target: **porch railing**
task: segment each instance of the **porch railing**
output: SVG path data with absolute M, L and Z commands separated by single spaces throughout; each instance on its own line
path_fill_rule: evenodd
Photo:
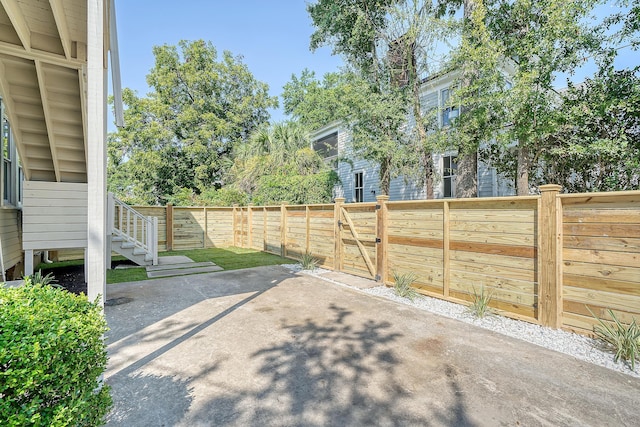
M 111 234 L 121 237 L 125 241 L 131 243 L 136 248 L 143 250 L 145 254 L 149 254 L 152 258 L 153 265 L 158 265 L 158 217 L 145 216 L 114 196 L 111 192 L 108 195 L 108 212 L 109 216 L 108 220 L 111 225 Z

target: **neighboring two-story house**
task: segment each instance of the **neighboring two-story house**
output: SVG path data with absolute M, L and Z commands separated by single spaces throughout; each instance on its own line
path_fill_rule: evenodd
M 342 122 L 334 122 L 312 132 L 312 147 L 328 161 L 333 162 L 342 184 L 334 189 L 335 197 L 345 197 L 347 202 L 370 202 L 376 200 L 376 196 L 381 194 L 379 183 L 378 166 L 353 154 L 350 142 L 350 132 Z M 452 87 L 455 83 L 456 73 L 451 72 L 425 79 L 421 88 L 421 103 L 423 112 L 436 109 L 437 113 L 438 126 L 442 128 L 447 126 L 459 115 L 459 108 L 447 106 Z M 434 194 L 436 198 L 455 198 L 456 163 L 457 152 L 453 150 L 432 155 L 438 178 L 434 184 Z M 478 162 L 478 197 L 487 197 L 516 195 L 514 183 L 497 173 L 496 169 L 482 162 Z M 413 200 L 426 199 L 425 187 L 401 176 L 392 180 L 390 184 L 390 200 Z M 408 120 L 408 126 L 415 126 L 414 120 Z

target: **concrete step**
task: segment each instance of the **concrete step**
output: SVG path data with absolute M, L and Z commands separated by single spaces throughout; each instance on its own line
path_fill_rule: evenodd
M 141 266 L 147 266 L 152 264 L 152 256 L 148 255 L 144 250 L 140 248 L 136 248 L 134 244 L 129 242 L 124 242 L 114 242 L 112 246 L 112 250 L 117 253 L 125 257 L 131 261 Z
M 133 254 L 136 255 L 146 255 L 148 252 L 144 249 L 137 247 L 136 246 L 133 250 Z
M 150 278 L 154 278 L 169 277 L 200 273 L 207 273 L 219 271 L 223 270 L 222 268 L 216 265 L 211 266 L 191 268 L 183 268 L 171 269 L 152 271 L 148 271 L 146 275 Z

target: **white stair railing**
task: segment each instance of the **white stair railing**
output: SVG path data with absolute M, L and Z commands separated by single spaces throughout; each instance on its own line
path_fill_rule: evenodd
M 146 253 L 152 256 L 153 265 L 158 265 L 158 221 L 157 217 L 145 216 L 117 198 L 112 193 L 108 193 L 108 220 L 111 225 L 111 234 L 121 237 L 126 242 L 133 244 L 134 248 L 142 249 Z

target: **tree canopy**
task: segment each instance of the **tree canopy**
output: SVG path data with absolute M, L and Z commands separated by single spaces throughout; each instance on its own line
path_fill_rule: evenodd
M 277 106 L 277 99 L 268 95 L 268 85 L 256 80 L 240 57 L 236 57 L 225 51 L 220 59 L 214 46 L 207 41 L 180 41 L 178 46 L 163 45 L 154 47 L 155 65 L 146 78 L 151 90 L 144 98 L 128 89 L 123 90 L 123 99 L 125 106 L 125 127 L 109 135 L 108 155 L 109 189 L 128 201 L 148 204 L 165 203 L 175 194 L 186 191 L 198 194 L 211 188 L 220 188 L 224 183 L 225 172 L 230 165 L 229 156 L 235 147 L 246 142 L 251 134 L 269 119 L 268 109 Z
M 346 59 L 350 72 L 370 86 L 368 90 L 358 89 L 365 97 L 357 104 L 353 102 L 343 114 L 352 130 L 354 154 L 378 164 L 382 189 L 394 173 L 416 176 L 411 170 L 421 169 L 426 179 L 429 198 L 429 176 L 433 174 L 432 153 L 454 149 L 459 153 L 456 187 L 457 196 L 470 197 L 477 195 L 477 155 L 517 183 L 518 194 L 530 194 L 540 182 L 541 177 L 561 181 L 574 192 L 580 190 L 637 188 L 638 166 L 634 161 L 624 162 L 624 172 L 617 173 L 602 164 L 604 160 L 620 163 L 624 152 L 629 159 L 637 158 L 629 136 L 636 130 L 632 109 L 626 107 L 625 94 L 615 88 L 625 87 L 630 98 L 637 85 L 636 70 L 612 70 L 610 65 L 620 49 L 629 46 L 634 49 L 639 48 L 638 0 L 623 0 L 607 3 L 618 8 L 598 22 L 593 19 L 594 7 L 606 3 L 600 0 L 508 0 L 441 0 L 436 3 L 413 0 L 382 1 L 350 0 L 320 0 L 307 7 L 316 30 L 311 39 L 311 49 L 327 44 Z M 422 83 L 420 68 L 431 75 L 455 71 L 458 77 L 448 102 L 439 108 L 460 108 L 460 116 L 445 129 L 432 125 L 434 115 L 416 103 L 415 88 Z M 334 118 L 339 108 L 323 109 L 323 105 L 333 105 L 341 95 L 342 106 L 350 104 L 343 96 L 354 93 L 312 81 L 307 74 L 291 84 L 311 88 L 313 104 L 300 97 L 294 104 L 307 108 L 288 109 L 302 119 L 317 124 L 320 118 Z M 557 93 L 560 75 L 570 75 L 589 59 L 598 65 L 598 74 L 581 86 Z M 448 60 L 438 64 L 420 50 L 429 51 L 439 41 L 438 34 L 445 34 L 454 40 Z M 609 123 L 611 116 L 607 109 L 577 103 L 580 96 L 592 102 L 616 107 L 620 118 L 615 133 L 596 128 L 589 123 Z M 582 152 L 580 159 L 574 158 L 573 166 L 580 165 L 581 172 L 551 158 L 561 152 L 568 158 L 571 150 Z M 587 107 L 591 113 L 581 119 L 571 111 Z M 581 131 L 566 125 L 571 119 L 584 124 Z M 616 175 L 602 184 L 602 174 Z M 572 171 L 567 174 L 557 172 L 557 168 Z M 558 139 L 561 133 L 566 140 L 563 144 Z M 417 84 L 411 89 L 411 78 Z

